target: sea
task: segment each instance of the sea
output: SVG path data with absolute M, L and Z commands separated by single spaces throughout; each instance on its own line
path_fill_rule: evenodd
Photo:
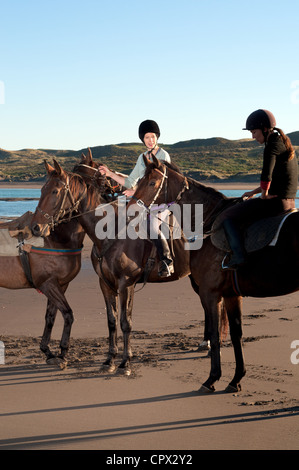
M 22 215 L 28 211 L 34 212 L 38 202 L 41 193 L 41 189 L 17 188 L 0 188 L 0 218 L 13 218 L 18 217 Z M 246 191 L 243 189 L 233 189 L 231 190 L 221 190 L 221 192 L 228 197 L 240 197 Z M 299 210 L 299 192 L 298 190 L 296 201 L 296 206 Z M 18 200 L 6 200 L 13 198 L 13 199 L 18 198 Z
M 41 189 L 17 188 L 0 188 L 0 218 L 18 217 L 22 215 L 28 211 L 34 212 L 38 203 L 41 193 Z M 5 200 L 8 199 L 13 199 L 18 198 L 18 200 Z

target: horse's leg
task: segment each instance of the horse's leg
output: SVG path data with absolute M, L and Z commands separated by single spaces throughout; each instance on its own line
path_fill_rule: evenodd
M 46 359 L 49 364 L 51 360 L 56 360 L 56 356 L 50 351 L 49 344 L 51 337 L 52 330 L 54 325 L 58 309 L 57 305 L 53 304 L 48 298 L 47 304 L 47 308 L 45 318 L 45 325 L 43 335 L 41 340 L 40 347 L 41 351 L 46 355 Z M 68 286 L 68 282 L 67 284 L 61 287 L 64 294 Z
M 120 289 L 119 297 L 120 295 L 120 310 L 121 308 L 120 322 L 123 335 L 123 341 L 124 345 L 123 354 L 123 358 L 121 363 L 118 369 L 123 372 L 127 375 L 130 375 L 131 371 L 130 361 L 132 357 L 132 353 L 130 341 L 131 340 L 132 320 L 132 315 L 134 292 L 134 285 Z
M 201 351 L 210 350 L 210 343 L 209 334 L 207 326 L 207 322 L 208 324 L 205 311 L 205 320 L 204 333 L 204 337 L 203 341 L 199 344 L 197 352 L 198 351 L 199 353 Z M 189 277 L 191 284 L 192 287 L 194 291 L 198 296 L 199 294 L 199 288 L 191 274 L 190 273 Z
M 51 351 L 49 347 L 49 344 L 51 336 L 53 326 L 56 318 L 57 310 L 58 310 L 57 306 L 48 300 L 47 304 L 47 308 L 45 318 L 45 325 L 43 335 L 40 344 L 40 348 L 42 352 L 46 355 L 46 358 L 47 362 L 55 358 L 55 356 Z
M 58 358 L 63 362 L 65 362 L 65 357 L 69 348 L 69 344 L 71 329 L 74 319 L 72 310 L 65 297 L 64 293 L 67 287 L 68 286 L 60 286 L 57 280 L 58 279 L 50 278 L 39 286 L 38 285 L 39 290 L 47 296 L 49 301 L 53 304 L 61 311 L 64 321 L 64 326 L 62 335 L 60 343 L 60 348 L 61 352 Z
M 232 380 L 226 389 L 227 392 L 236 392 L 241 390 L 240 380 L 243 378 L 246 372 L 244 361 L 243 351 L 242 344 L 242 297 L 232 297 L 224 299 L 226 309 L 229 321 L 230 329 L 230 335 L 234 350 L 236 365 L 235 374 Z
M 203 383 L 202 387 L 198 390 L 201 392 L 211 392 L 215 391 L 214 384 L 221 376 L 220 344 L 220 339 L 219 328 L 220 318 L 222 306 L 222 298 L 216 298 L 214 294 L 210 293 L 210 296 L 206 295 L 201 295 L 201 301 L 205 312 L 205 316 L 207 333 L 206 333 L 210 340 L 210 346 L 211 368 L 209 377 L 207 381 Z
M 109 335 L 109 347 L 108 356 L 106 360 L 103 365 L 104 369 L 112 373 L 115 369 L 115 359 L 118 352 L 117 339 L 117 327 L 118 317 L 117 298 L 117 294 L 107 285 L 105 281 L 100 278 L 99 280 L 101 289 L 103 294 L 106 306 L 107 316 Z

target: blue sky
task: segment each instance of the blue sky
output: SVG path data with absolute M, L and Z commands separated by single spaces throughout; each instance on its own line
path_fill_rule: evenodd
M 9 150 L 25 148 L 80 149 L 84 147 L 138 141 L 138 126 L 143 119 L 155 119 L 161 128 L 160 142 L 169 144 L 184 140 L 217 136 L 233 139 L 250 137 L 249 133 L 241 130 L 249 113 L 259 108 L 270 109 L 276 116 L 278 125 L 286 132 L 299 131 L 299 2 L 287 0 L 257 1 L 246 2 L 231 0 L 153 0 L 146 2 L 139 0 L 0 0 L 1 12 L 0 49 L 0 147 Z

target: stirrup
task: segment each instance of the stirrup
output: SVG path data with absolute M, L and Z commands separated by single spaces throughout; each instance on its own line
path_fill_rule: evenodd
M 233 262 L 232 259 L 227 259 L 229 255 L 227 252 L 222 261 L 222 265 L 221 266 L 222 270 L 236 270 L 240 267 L 244 265 L 246 261 L 244 257 L 240 262 Z
M 158 275 L 161 277 L 167 277 L 171 276 L 174 272 L 174 270 L 173 261 L 169 259 L 164 259 L 166 260 L 161 260 L 159 264 L 159 268 Z

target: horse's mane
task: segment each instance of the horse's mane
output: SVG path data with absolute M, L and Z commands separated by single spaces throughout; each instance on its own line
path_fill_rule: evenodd
M 164 165 L 178 173 L 182 175 L 182 173 L 178 166 L 175 163 L 171 162 L 172 163 L 163 160 L 159 160 L 159 163 Z M 153 170 L 157 168 L 157 165 L 153 162 L 152 162 L 147 165 L 144 176 L 148 176 L 149 173 Z
M 221 199 L 227 199 L 227 197 L 220 192 L 213 188 L 205 185 L 190 177 L 186 177 L 188 181 L 189 185 L 193 186 L 206 194 L 211 197 Z M 161 163 L 172 170 L 181 175 L 183 175 L 182 171 L 179 168 L 176 164 L 172 162 L 168 162 L 160 160 L 159 162 Z M 152 170 L 156 168 L 156 167 L 155 163 L 150 163 L 147 167 L 145 172 L 145 176 L 147 176 Z
M 220 199 L 229 199 L 224 194 L 213 188 L 202 183 L 201 183 L 194 179 L 190 177 L 187 177 L 188 182 L 194 186 L 212 197 L 217 197 Z

